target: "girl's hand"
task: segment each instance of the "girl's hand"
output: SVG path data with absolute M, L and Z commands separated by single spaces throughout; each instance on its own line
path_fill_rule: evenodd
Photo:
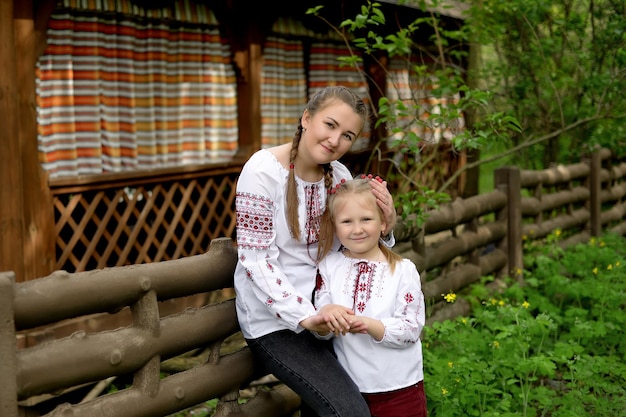
M 355 320 L 354 311 L 344 306 L 333 304 L 329 304 L 322 307 L 318 312 L 318 316 L 322 316 L 326 323 L 328 331 L 332 332 L 336 335 L 344 335 L 350 331 L 352 325 Z
M 360 316 L 356 316 L 354 322 L 353 320 L 352 325 L 350 329 L 350 333 L 359 334 L 367 334 L 368 332 L 368 327 L 366 323 Z
M 328 326 L 326 320 L 323 316 L 318 315 L 314 315 L 301 321 L 300 325 L 307 330 L 317 333 L 321 335 L 327 335 L 329 332 Z

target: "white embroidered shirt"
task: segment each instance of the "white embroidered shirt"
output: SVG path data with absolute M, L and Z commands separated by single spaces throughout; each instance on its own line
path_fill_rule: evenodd
M 319 238 L 319 221 L 325 206 L 327 192 L 323 180 L 313 183 L 296 178 L 298 198 L 301 203 L 298 208 L 300 224 L 301 240 L 297 241 L 291 237 L 287 221 L 285 198 L 288 172 L 268 150 L 261 150 L 253 154 L 243 168 L 237 184 L 236 196 L 238 261 L 234 277 L 238 319 L 244 338 L 257 338 L 274 331 L 286 329 L 298 332 L 303 330 L 299 322 L 317 313 L 311 301 L 315 284 L 317 247 Z M 332 162 L 334 183 L 353 178 L 348 169 L 338 161 Z M 335 247 L 340 247 L 335 239 Z
M 319 264 L 321 281 L 315 295 L 315 305 L 319 308 L 327 304 L 338 304 L 352 308 L 357 316 L 361 315 L 381 320 L 385 327 L 385 331 L 382 341 L 377 341 L 368 334 L 350 334 L 334 337 L 333 341 L 338 359 L 363 393 L 377 393 L 390 391 L 410 386 L 423 380 L 423 365 L 420 335 L 425 323 L 425 308 L 419 273 L 412 261 L 405 259 L 397 264 L 392 274 L 388 263 L 350 258 L 339 252 L 331 252 Z

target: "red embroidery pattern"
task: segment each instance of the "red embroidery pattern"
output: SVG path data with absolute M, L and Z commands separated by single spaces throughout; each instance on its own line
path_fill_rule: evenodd
M 413 302 L 414 300 L 414 298 L 412 294 L 410 293 L 406 293 L 404 297 L 406 303 L 409 304 Z
M 306 200 L 306 219 L 305 224 L 306 244 L 312 244 L 319 241 L 320 221 L 322 213 L 319 189 L 318 184 L 312 184 L 308 185 L 305 185 L 304 192 Z
M 356 264 L 357 268 L 357 272 L 354 285 L 353 308 L 360 312 L 364 311 L 371 297 L 372 287 L 372 283 L 375 272 L 376 265 L 363 261 Z
M 273 204 L 269 199 L 255 194 L 247 193 L 236 193 L 237 237 L 237 243 L 239 247 L 247 249 L 258 250 L 268 249 L 273 233 Z

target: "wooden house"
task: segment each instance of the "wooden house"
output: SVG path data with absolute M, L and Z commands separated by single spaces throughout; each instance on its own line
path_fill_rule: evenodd
M 69 272 L 172 259 L 204 252 L 214 237 L 234 235 L 235 221 L 233 210 L 235 182 L 242 164 L 254 150 L 291 140 L 298 118 L 311 92 L 328 84 L 345 84 L 375 102 L 385 91 L 375 86 L 386 86 L 388 74 L 377 63 L 393 68 L 390 57 L 363 57 L 365 78 L 352 68 L 339 65 L 338 58 L 350 55 L 350 46 L 329 27 L 356 15 L 367 2 L 352 0 L 285 1 L 221 0 L 46 0 L 30 1 L 0 0 L 0 203 L 0 271 L 14 271 L 18 282 L 33 279 L 63 268 Z M 462 23 L 461 6 L 433 7 L 426 11 L 394 1 L 381 1 L 389 30 L 431 13 L 455 28 Z M 345 161 L 355 168 L 378 133 L 374 131 L 354 148 Z M 327 22 L 305 12 L 318 4 Z M 425 28 L 419 40 L 427 50 L 430 33 Z

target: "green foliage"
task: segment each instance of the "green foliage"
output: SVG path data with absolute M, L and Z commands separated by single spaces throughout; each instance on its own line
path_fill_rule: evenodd
M 626 112 L 624 58 L 626 54 L 626 18 L 624 3 L 608 0 L 572 2 L 568 0 L 546 2 L 541 0 L 513 0 L 504 2 L 496 0 L 483 0 L 472 9 L 467 22 L 472 38 L 492 51 L 482 68 L 480 76 L 494 93 L 493 110 L 505 112 L 520 121 L 523 131 L 513 137 L 512 145 L 520 148 L 513 154 L 518 164 L 528 168 L 545 168 L 553 162 L 568 163 L 591 150 L 596 145 L 607 147 L 620 154 L 624 151 L 624 138 Z
M 398 58 L 405 63 L 411 90 L 411 97 L 403 97 L 397 86 L 391 88 L 397 91 L 389 91 L 388 85 L 376 85 L 375 90 L 383 92 L 375 110 L 375 126 L 380 137 L 372 152 L 371 157 L 390 163 L 393 169 L 386 176 L 392 183 L 401 185 L 394 192 L 397 196 L 396 202 L 405 220 L 409 214 L 416 214 L 415 219 L 421 225 L 428 210 L 450 200 L 447 189 L 458 174 L 453 172 L 452 179 L 433 174 L 430 179 L 423 175 L 426 168 L 436 166 L 437 152 L 424 154 L 424 144 L 436 148 L 444 141 L 452 146 L 447 152 L 455 152 L 492 147 L 494 143 L 510 140 L 511 133 L 521 131 L 521 127 L 512 115 L 491 111 L 492 94 L 487 90 L 472 88 L 468 85 L 463 63 L 467 58 L 467 49 L 463 45 L 469 34 L 462 26 L 443 24 L 439 15 L 431 12 L 427 7 L 436 6 L 438 2 L 418 2 L 418 7 L 425 11 L 412 21 L 391 30 L 379 3 L 367 1 L 353 18 L 334 24 L 323 16 L 323 6 L 310 8 L 306 13 L 319 17 L 344 38 L 351 51 L 359 51 L 339 60 L 342 64 L 351 66 L 368 78 L 363 69 L 363 56 L 369 57 L 386 75 L 386 81 L 395 80 L 379 57 Z M 471 129 L 462 128 L 464 115 L 469 113 L 483 115 L 476 119 Z M 424 46 L 423 33 L 428 34 L 432 47 Z
M 413 224 L 421 229 L 427 218 L 427 211 L 430 209 L 434 210 L 440 207 L 440 204 L 450 201 L 449 195 L 445 193 L 438 193 L 425 187 L 421 187 L 417 190 L 413 190 L 397 195 L 394 204 L 402 220 L 407 221 L 409 215 L 414 214 Z
M 473 315 L 434 324 L 423 331 L 425 383 L 429 413 L 438 416 L 578 416 L 587 415 L 610 416 L 621 415 L 626 408 L 626 345 L 623 335 L 626 319 L 624 304 L 626 289 L 626 266 L 621 264 L 626 252 L 626 238 L 614 234 L 563 250 L 558 248 L 559 233 L 555 233 L 541 246 L 534 246 L 526 261 L 525 285 L 512 284 L 501 296 L 474 300 Z M 486 293 L 477 291 L 473 295 Z
M 626 16 L 624 3 L 610 0 L 572 2 L 568 0 L 551 1 L 530 0 L 459 2 L 453 6 L 468 5 L 462 25 L 455 26 L 433 9 L 451 7 L 442 1 L 406 0 L 398 3 L 424 12 L 409 23 L 386 18 L 380 3 L 365 1 L 355 16 L 335 24 L 324 18 L 322 6 L 309 9 L 307 13 L 321 18 L 341 35 L 354 53 L 341 61 L 363 72 L 363 56 L 385 68 L 380 56 L 403 58 L 409 70 L 414 93 L 410 100 L 400 100 L 382 84 L 374 87 L 382 93 L 375 116 L 377 132 L 387 131 L 373 150 L 372 157 L 392 163 L 395 170 L 387 176 L 400 181 L 407 189 L 420 183 L 443 193 L 461 172 L 455 172 L 452 177 L 432 185 L 419 174 L 432 160 L 422 154 L 423 144 L 446 140 L 452 145 L 450 152 L 477 150 L 488 155 L 491 161 L 502 158 L 525 169 L 542 169 L 557 163 L 571 163 L 597 145 L 607 147 L 619 155 L 625 151 L 626 117 L 626 65 Z M 386 147 L 410 158 L 387 158 L 381 150 Z M 432 132 L 452 129 L 448 136 L 434 138 L 419 132 Z M 470 47 L 484 59 L 477 65 L 471 65 Z M 467 119 L 467 126 L 458 126 L 458 120 Z M 419 89 L 424 85 L 433 86 L 425 91 Z

